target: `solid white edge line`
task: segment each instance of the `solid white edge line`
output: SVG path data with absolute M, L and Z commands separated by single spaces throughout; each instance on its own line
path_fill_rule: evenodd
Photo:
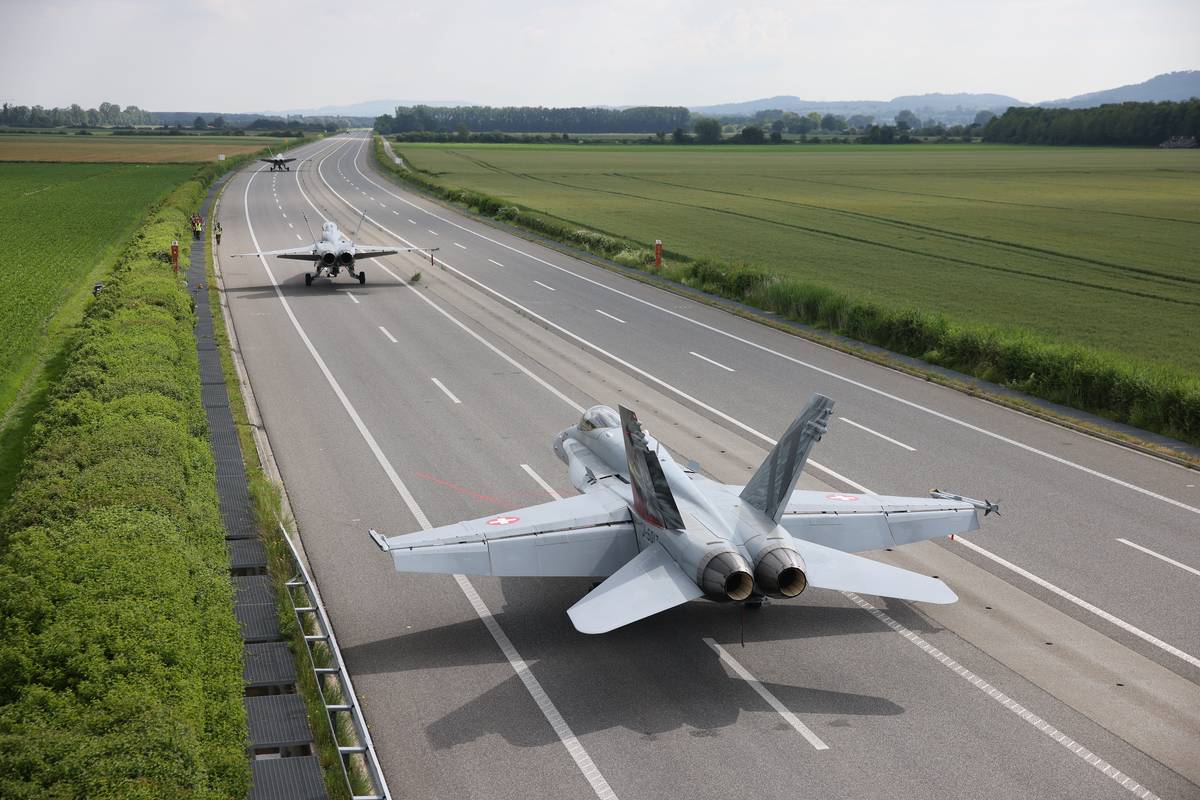
M 598 313 L 602 315 L 618 322 L 622 324 L 627 324 L 626 321 L 607 312 L 601 309 L 595 309 Z
M 718 367 L 730 372 L 736 372 L 736 370 L 710 358 L 693 351 L 689 351 L 689 354 Z
M 378 326 L 380 331 L 393 343 L 398 343 L 398 340 L 383 326 Z
M 1138 544 L 1123 538 L 1118 537 L 1116 541 L 1120 542 L 1186 571 L 1198 576 L 1200 576 L 1200 569 L 1197 569 Z
M 742 665 L 735 659 L 718 643 L 714 639 L 706 637 L 702 640 L 718 655 L 721 660 L 745 682 L 774 710 L 794 729 L 810 743 L 816 750 L 820 751 L 830 749 L 814 732 L 801 722 L 795 714 L 788 709 Z
M 814 371 L 915 409 L 1071 468 L 1191 512 L 1200 515 L 1200 508 L 1195 507 L 1026 444 L 854 379 L 850 378 L 687 316 L 578 273 L 480 233 L 425 209 L 370 179 L 360 170 L 356 157 L 354 161 L 355 169 L 364 179 L 404 203 L 454 227 L 547 266 L 626 298 L 720 335 Z M 1126 448 L 1126 452 L 1136 453 L 1166 464 L 1171 464 L 1153 456 Z M 810 342 L 825 349 L 832 349 L 815 342 Z M 1037 419 L 1021 414 L 1027 419 Z M 1086 437 L 1093 441 L 1100 441 L 1090 437 Z
M 1132 793 L 1142 798 L 1160 800 L 1157 796 L 1078 743 L 947 655 L 853 592 L 841 592 L 850 600 L 874 616 L 888 627 L 905 638 L 1026 722 L 1054 740 Z
M 839 419 L 854 427 L 858 428 L 866 432 L 900 447 L 911 452 L 916 452 L 916 448 L 910 446 L 879 432 L 869 428 L 845 417 L 839 417 Z
M 554 287 L 548 285 L 537 280 L 532 281 L 538 285 L 550 291 L 557 291 Z
M 456 396 L 436 377 L 432 377 L 431 380 L 454 404 L 461 404 L 461 400 Z
M 600 800 L 616 800 L 616 795 L 541 686 L 467 578 L 461 575 L 453 575 L 454 579 L 541 711 L 575 763 Z M 289 305 L 264 256 L 258 256 L 290 321 L 324 376 L 387 476 L 423 530 L 429 530 L 433 526 L 385 455 L 305 332 Z M 247 182 L 243 200 L 246 223 L 256 251 L 261 252 L 249 215 L 248 194 L 256 170 Z
M 580 336 L 545 318 L 442 260 L 437 260 L 447 268 L 529 316 L 598 352 L 627 369 L 700 407 L 709 413 L 728 422 L 774 446 L 776 441 L 737 419 L 713 407 L 620 358 Z M 1170 654 L 1200 668 L 1200 660 L 1172 645 L 1089 603 L 985 549 L 960 537 L 954 539 L 997 563 L 1036 583 Z M 807 463 L 866 494 L 875 494 L 871 490 L 810 458 Z M 409 242 L 367 216 L 368 220 L 382 230 L 411 246 Z M 349 206 L 354 207 L 325 181 L 331 192 Z M 357 170 L 357 156 L 354 163 Z
M 1200 659 L 1162 640 L 1076 596 L 960 536 L 956 536 L 953 540 L 1046 589 L 1051 592 L 1157 647 L 1200 669 Z
M 530 465 L 526 464 L 520 464 L 520 467 L 548 494 L 555 500 L 559 500 L 563 497 L 555 490 L 539 475 L 534 471 Z

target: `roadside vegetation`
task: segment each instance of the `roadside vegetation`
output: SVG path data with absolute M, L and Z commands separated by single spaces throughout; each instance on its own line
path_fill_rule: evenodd
M 652 265 L 650 243 L 661 238 L 668 249 L 664 276 L 768 311 L 1185 441 L 1200 442 L 1200 350 L 1194 346 L 1200 314 L 1200 180 L 1200 165 L 1184 151 L 1036 149 L 995 146 L 923 146 L 919 150 L 840 146 L 789 148 L 686 148 L 526 145 L 409 145 L 399 154 L 412 169 L 396 165 L 376 144 L 377 163 L 398 178 L 473 210 L 630 266 Z

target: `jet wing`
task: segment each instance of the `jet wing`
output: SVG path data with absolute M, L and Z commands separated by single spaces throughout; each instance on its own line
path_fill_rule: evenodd
M 655 542 L 642 551 L 569 609 L 568 614 L 577 630 L 589 634 L 605 633 L 699 597 L 704 593 L 699 587 L 680 567 L 660 543 Z
M 805 561 L 805 573 L 809 586 L 923 602 L 946 604 L 957 601 L 955 593 L 941 580 L 793 537 L 793 546 Z
M 267 163 L 279 164 L 284 163 L 289 163 L 297 159 L 294 157 L 284 158 L 276 157 L 274 158 L 261 158 L 260 161 Z
M 321 254 L 315 251 L 312 245 L 303 247 L 269 251 L 235 254 L 231 257 L 268 256 L 275 256 L 281 258 L 298 260 L 315 261 L 321 260 Z
M 966 500 L 807 491 L 793 491 L 779 522 L 792 537 L 851 553 L 902 545 L 923 540 L 970 532 L 979 529 L 977 507 Z
M 397 249 L 377 246 L 372 246 L 354 245 L 354 254 L 356 258 L 372 258 L 395 254 L 399 252 Z
M 507 576 L 608 577 L 639 553 L 628 504 L 607 492 L 595 492 L 415 533 L 386 538 L 374 531 L 370 533 L 379 547 L 391 554 L 397 572 L 412 572 Z

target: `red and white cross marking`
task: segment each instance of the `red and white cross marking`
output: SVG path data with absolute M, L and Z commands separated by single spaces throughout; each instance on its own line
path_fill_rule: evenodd
M 828 495 L 827 494 L 825 499 L 833 501 L 844 501 L 849 502 L 856 501 L 860 498 L 854 495 L 844 494 L 832 494 Z
M 513 516 L 498 516 L 486 521 L 486 524 L 496 526 L 506 526 L 518 522 L 520 518 Z

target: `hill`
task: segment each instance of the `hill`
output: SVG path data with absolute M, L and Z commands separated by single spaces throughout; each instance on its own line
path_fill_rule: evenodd
M 1200 70 L 1189 70 L 1161 74 L 1143 82 L 1051 101 L 1039 103 L 1042 107 L 1085 108 L 1110 103 L 1130 102 L 1180 101 L 1200 96 Z

